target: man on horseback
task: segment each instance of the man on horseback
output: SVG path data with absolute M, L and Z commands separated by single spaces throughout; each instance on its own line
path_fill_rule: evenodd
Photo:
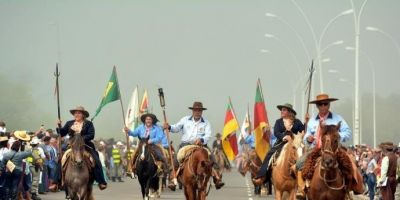
M 217 150 L 218 151 L 222 152 L 224 164 L 224 167 L 229 170 L 231 167 L 230 163 L 224 151 L 223 150 L 221 137 L 223 136 L 219 133 L 216 134 L 216 139 L 213 143 L 212 148 L 212 152 L 214 152 L 214 154 Z
M 147 140 L 147 145 L 150 145 L 152 147 L 152 151 L 154 154 L 155 160 L 157 161 L 158 171 L 160 174 L 162 171 L 162 164 L 166 165 L 166 162 L 161 149 L 159 145 L 161 145 L 162 139 L 164 134 L 162 128 L 156 125 L 158 121 L 157 117 L 153 114 L 147 113 L 149 114 L 143 114 L 141 117 L 141 121 L 144 123 L 138 127 L 134 130 L 133 131 L 131 130 L 127 127 L 124 128 L 125 133 L 130 135 L 129 136 L 137 137 L 141 140 Z M 136 150 L 132 160 L 133 167 L 132 165 L 132 171 L 135 172 L 136 170 L 136 160 L 138 156 L 138 150 L 137 152 Z
M 277 157 L 285 144 L 286 144 L 288 140 L 291 136 L 286 134 L 291 131 L 294 135 L 304 130 L 304 125 L 300 120 L 295 118 L 296 112 L 291 104 L 285 103 L 287 104 L 281 105 L 276 106 L 281 112 L 281 118 L 276 121 L 274 127 L 274 135 L 276 136 L 277 140 L 274 145 L 267 154 L 258 173 L 256 178 L 252 179 L 255 185 L 262 185 L 266 180 L 270 180 L 271 176 L 271 173 L 269 169 L 269 165 L 271 157 L 277 152 Z
M 92 122 L 85 119 L 89 118 L 89 112 L 85 110 L 83 106 L 79 106 L 74 109 L 70 110 L 70 113 L 74 116 L 74 120 L 67 121 L 62 128 L 57 128 L 57 132 L 63 137 L 68 134 L 72 138 L 75 134 L 79 134 L 83 137 L 86 147 L 85 146 L 86 151 L 90 153 L 95 162 L 95 164 L 93 172 L 94 178 L 98 184 L 101 191 L 107 188 L 107 184 L 105 180 L 101 164 L 98 153 L 95 148 L 94 144 L 92 142 L 95 136 L 95 130 Z M 61 122 L 59 119 L 57 122 L 59 126 L 57 127 L 61 127 Z
M 320 153 L 322 143 L 320 130 L 320 124 L 331 125 L 336 125 L 340 123 L 339 136 L 340 134 L 340 143 L 344 143 L 351 139 L 351 130 L 345 120 L 339 115 L 330 111 L 330 103 L 339 99 L 334 98 L 330 98 L 328 94 L 319 94 L 314 101 L 308 102 L 311 104 L 315 104 L 318 110 L 318 114 L 309 119 L 307 124 L 307 131 L 304 138 L 304 142 L 309 149 L 296 163 L 296 170 L 304 176 L 298 176 L 298 192 L 296 196 L 303 199 L 305 198 L 305 194 L 304 189 L 305 188 L 304 179 L 309 180 L 312 178 L 313 173 L 313 169 L 307 169 L 306 175 L 303 170 L 304 164 L 307 159 L 312 159 L 316 158 L 310 155 L 311 154 Z M 314 164 L 312 164 L 314 169 Z M 308 118 L 308 116 L 305 117 Z M 350 158 L 347 159 L 350 160 Z
M 192 110 L 192 115 L 184 117 L 177 123 L 174 125 L 170 125 L 166 123 L 164 125 L 164 129 L 169 129 L 172 133 L 176 133 L 181 132 L 183 134 L 181 143 L 179 147 L 180 149 L 185 146 L 190 145 L 197 145 L 202 146 L 208 149 L 207 143 L 211 136 L 211 126 L 208 120 L 207 120 L 202 116 L 203 110 L 208 110 L 202 106 L 204 105 L 200 102 L 194 102 L 193 106 L 188 108 Z M 213 167 L 214 168 L 213 173 L 213 178 L 216 189 L 219 189 L 224 186 L 224 184 L 219 176 L 216 172 L 217 169 L 218 171 L 218 167 L 215 163 L 215 158 L 210 154 L 210 158 L 214 164 Z

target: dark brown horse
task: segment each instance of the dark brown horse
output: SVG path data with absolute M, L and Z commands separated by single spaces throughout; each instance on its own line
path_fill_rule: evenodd
M 339 144 L 340 134 L 339 136 L 340 123 L 337 125 L 326 125 L 320 124 L 321 140 L 322 140 L 321 157 L 316 162 L 317 164 L 311 180 L 310 189 L 307 195 L 309 199 L 314 200 L 345 200 L 347 192 L 345 186 L 345 176 L 339 166 L 339 164 L 342 154 L 339 148 Z
M 205 200 L 207 195 L 207 188 L 209 180 L 212 174 L 212 169 L 213 163 L 210 159 L 207 150 L 202 147 L 198 147 L 191 150 L 187 153 L 185 158 L 183 162 L 183 171 L 181 172 L 179 177 L 184 187 L 184 193 L 187 200 Z
M 83 139 L 80 134 L 76 134 L 70 139 L 71 151 L 66 162 L 65 169 L 63 174 L 65 185 L 67 189 L 69 196 L 72 200 L 90 200 L 94 199 L 92 195 L 92 189 L 94 178 L 90 173 L 92 169 L 93 165 L 89 158 L 89 153 L 85 149 L 85 144 Z

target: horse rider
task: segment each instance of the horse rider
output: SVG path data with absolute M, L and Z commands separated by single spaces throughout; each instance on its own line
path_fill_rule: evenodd
M 271 174 L 269 169 L 269 165 L 271 157 L 276 153 L 276 157 L 278 157 L 280 152 L 291 136 L 286 133 L 291 132 L 294 134 L 304 131 L 304 125 L 300 120 L 296 118 L 296 112 L 291 104 L 287 103 L 286 104 L 277 106 L 281 113 L 281 118 L 276 120 L 274 127 L 274 135 L 276 136 L 277 140 L 274 145 L 269 151 L 266 155 L 256 177 L 253 179 L 254 185 L 262 185 L 266 180 L 270 180 Z
M 340 128 L 339 132 L 340 138 L 340 143 L 344 143 L 351 139 L 351 130 L 346 122 L 343 117 L 335 113 L 330 111 L 330 103 L 339 99 L 335 98 L 330 98 L 328 94 L 318 94 L 315 100 L 309 102 L 309 104 L 315 104 L 318 110 L 317 114 L 310 119 L 308 115 L 306 116 L 307 126 L 307 130 L 303 140 L 305 145 L 310 149 L 301 157 L 298 160 L 296 164 L 296 169 L 298 172 L 298 174 L 301 174 L 306 160 L 314 149 L 316 149 L 318 153 L 322 144 L 320 132 L 320 123 L 328 125 L 336 125 L 340 123 Z M 305 194 L 304 190 L 305 186 L 304 179 L 305 175 L 297 177 L 298 181 L 298 191 L 296 195 L 297 198 L 303 199 L 305 198 Z M 309 174 L 307 180 L 312 179 Z
M 75 109 L 71 109 L 70 112 L 74 117 L 74 119 L 66 122 L 62 128 L 57 128 L 57 132 L 63 137 L 67 135 L 67 134 L 71 137 L 76 134 L 80 134 L 83 138 L 85 143 L 85 148 L 87 152 L 91 155 L 95 162 L 93 173 L 94 178 L 97 183 L 100 190 L 103 190 L 107 188 L 107 183 L 105 180 L 101 163 L 98 154 L 92 141 L 95 137 L 95 129 L 93 123 L 87 119 L 89 116 L 89 112 L 85 110 L 85 108 L 81 106 L 77 106 Z M 57 127 L 61 127 L 62 122 L 59 120 L 57 120 Z
M 216 137 L 216 139 L 213 143 L 212 147 L 212 151 L 215 152 L 217 150 L 222 152 L 224 161 L 224 165 L 226 169 L 230 169 L 231 167 L 230 163 L 223 149 L 222 144 L 222 138 L 221 140 L 222 135 L 219 133 L 217 133 L 215 137 Z
M 142 124 L 133 131 L 126 127 L 124 129 L 125 133 L 130 136 L 137 137 L 141 140 L 145 139 L 147 142 L 146 144 L 150 146 L 155 158 L 158 168 L 157 172 L 160 173 L 162 172 L 162 164 L 167 165 L 161 149 L 159 145 L 161 145 L 162 139 L 164 134 L 162 128 L 156 124 L 158 121 L 157 117 L 154 114 L 148 113 L 142 115 L 141 118 Z M 138 156 L 138 150 L 136 150 L 132 159 L 132 170 L 135 174 L 136 168 L 136 160 Z M 138 147 L 140 149 L 140 143 Z
M 169 129 L 173 133 L 183 132 L 181 133 L 183 134 L 179 148 L 181 148 L 187 145 L 197 145 L 202 146 L 208 149 L 207 143 L 211 136 L 211 126 L 209 121 L 202 117 L 203 111 L 208 110 L 202 106 L 204 105 L 200 102 L 194 102 L 192 107 L 188 108 L 192 110 L 192 115 L 186 116 L 182 118 L 179 122 L 173 125 L 170 125 L 167 123 L 164 124 L 164 129 Z M 224 186 L 224 184 L 219 176 L 215 171 L 218 171 L 218 167 L 216 164 L 214 156 L 211 153 L 210 158 L 214 163 L 213 168 L 213 179 L 216 189 L 219 189 Z
M 113 166 L 112 170 L 111 177 L 112 182 L 115 182 L 117 180 L 120 182 L 124 182 L 122 179 L 122 174 L 123 166 L 122 168 L 123 159 L 122 161 L 123 155 L 123 145 L 121 141 L 118 141 L 114 146 L 113 144 L 112 154 L 113 162 Z

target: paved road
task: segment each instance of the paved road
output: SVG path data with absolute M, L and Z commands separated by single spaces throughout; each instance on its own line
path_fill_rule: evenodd
M 220 190 L 215 190 L 215 188 L 212 188 L 207 199 L 210 200 L 257 200 L 261 199 L 265 200 L 271 200 L 275 197 L 263 194 L 260 196 L 253 196 L 253 187 L 249 176 L 243 177 L 233 169 L 233 171 L 228 173 L 224 174 L 224 182 L 227 184 Z M 99 191 L 96 186 L 94 192 L 94 196 L 96 200 L 136 200 L 141 199 L 140 187 L 137 180 L 130 179 L 126 178 L 124 183 L 109 183 L 108 189 L 104 191 Z M 168 189 L 162 193 L 160 200 L 161 199 L 180 200 L 184 200 L 184 195 L 182 190 L 178 190 L 173 192 Z M 40 196 L 44 200 L 63 200 L 65 196 L 63 191 L 56 193 L 50 193 Z M 360 196 L 353 199 L 367 199 L 364 197 Z
M 243 177 L 238 173 L 234 169 L 233 171 L 224 175 L 224 182 L 227 184 L 220 190 L 215 190 L 215 188 L 211 188 L 211 190 L 207 199 L 212 200 L 218 200 L 225 199 L 229 196 L 229 200 L 248 200 L 261 199 L 260 197 L 254 197 L 252 192 L 253 190 L 251 182 L 249 177 Z M 96 187 L 94 191 L 94 196 L 96 200 L 108 200 L 112 199 L 119 200 L 124 200 L 141 199 L 140 187 L 137 180 L 133 180 L 127 178 L 124 183 L 109 183 L 108 189 L 104 191 L 99 191 Z M 160 199 L 184 199 L 183 190 L 178 190 L 173 192 L 167 189 L 162 194 Z M 65 196 L 63 192 L 57 193 L 50 193 L 40 196 L 44 200 L 63 200 Z M 263 194 L 262 199 L 265 199 L 274 199 L 272 196 L 268 197 Z

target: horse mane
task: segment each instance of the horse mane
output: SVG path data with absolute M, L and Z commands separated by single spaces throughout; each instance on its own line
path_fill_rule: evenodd
M 337 157 L 338 163 L 340 163 L 339 168 L 340 169 L 342 173 L 345 178 L 347 185 L 352 182 L 354 172 L 353 171 L 352 162 L 346 152 L 342 150 L 340 150 L 336 153 Z

